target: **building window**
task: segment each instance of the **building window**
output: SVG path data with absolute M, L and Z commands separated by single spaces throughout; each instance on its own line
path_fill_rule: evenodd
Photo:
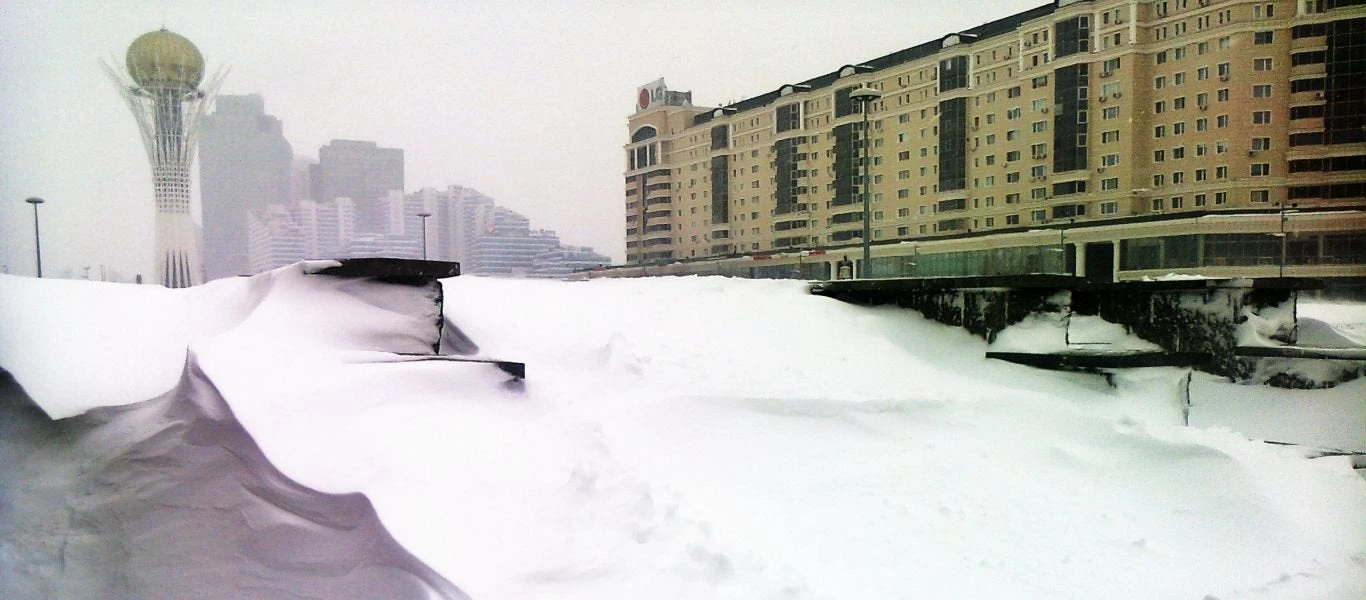
M 1184 183 L 1184 172 L 1178 171 L 1172 173 L 1171 180 L 1172 185 L 1179 185 Z
M 1218 115 L 1216 118 L 1216 128 L 1225 128 L 1229 126 L 1230 119 L 1228 115 Z
M 1268 203 L 1270 200 L 1270 190 L 1265 189 L 1250 190 L 1250 201 L 1254 203 Z
M 1102 111 L 1102 119 L 1107 120 L 1118 119 L 1120 110 L 1116 105 L 1111 107 L 1105 107 Z
M 1203 117 L 1195 119 L 1196 130 L 1202 132 L 1208 130 L 1208 119 Z
M 1253 58 L 1253 65 L 1254 71 L 1272 71 L 1272 58 L 1267 57 L 1263 58 Z
M 1216 179 L 1222 180 L 1227 179 L 1228 175 L 1228 167 L 1225 165 L 1216 166 Z
M 1106 167 L 1111 167 L 1119 165 L 1120 159 L 1119 154 L 1115 153 L 1111 154 L 1106 154 L 1101 156 L 1101 166 Z
M 1172 124 L 1172 135 L 1180 135 L 1184 134 L 1185 130 L 1185 122 L 1178 122 Z
M 1206 204 L 1207 195 L 1203 193 L 1194 194 L 1193 203 L 1195 207 L 1204 207 Z
M 1154 127 L 1154 138 L 1162 138 L 1166 136 L 1166 125 L 1158 125 Z
M 1251 150 L 1258 151 L 1267 150 L 1271 149 L 1271 137 L 1256 137 L 1252 139 Z
M 1159 76 L 1154 79 L 1154 89 L 1161 89 L 1165 88 L 1166 84 L 1166 76 Z
M 1180 196 L 1171 197 L 1170 204 L 1171 209 L 1178 209 L 1183 208 L 1184 202 L 1184 197 Z
M 1119 188 L 1119 178 L 1107 178 L 1101 180 L 1100 185 L 1100 190 L 1115 190 Z
M 1155 187 L 1160 187 L 1165 185 L 1165 174 L 1154 174 L 1152 177 L 1152 185 Z
M 1041 222 L 1046 220 L 1046 210 L 1040 209 L 1030 211 L 1031 220 L 1035 222 Z
M 1254 44 L 1259 45 L 1272 44 L 1274 39 L 1274 31 L 1260 31 L 1254 33 Z
M 1163 162 L 1165 159 L 1165 150 L 1159 149 L 1153 151 L 1153 162 Z
M 1019 215 L 1006 215 L 1006 225 L 1019 225 Z
M 1118 202 L 1114 201 L 1108 201 L 1100 204 L 1100 213 L 1103 215 L 1110 215 L 1118 213 Z
M 1222 205 L 1227 203 L 1227 192 L 1215 192 L 1215 205 Z
M 1208 180 L 1208 170 L 1203 168 L 1195 169 L 1195 182 L 1202 182 Z
M 1253 124 L 1270 124 L 1272 121 L 1271 111 L 1267 110 L 1263 111 L 1254 111 L 1252 115 L 1252 120 Z
M 1270 163 L 1254 163 L 1250 165 L 1250 175 L 1255 177 L 1266 176 L 1270 176 Z
M 1114 130 L 1102 132 L 1102 143 L 1118 142 L 1120 138 L 1120 130 Z
M 1165 101 L 1158 101 L 1154 103 L 1154 113 L 1161 113 L 1165 112 L 1165 108 L 1166 104 Z
M 1259 84 L 1253 86 L 1252 91 L 1253 98 L 1267 98 L 1272 96 L 1272 86 L 1269 84 Z

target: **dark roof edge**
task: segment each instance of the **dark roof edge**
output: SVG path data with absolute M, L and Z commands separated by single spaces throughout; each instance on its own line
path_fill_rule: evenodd
M 943 39 L 955 34 L 976 36 L 976 39 L 964 39 L 963 45 L 977 44 L 987 39 L 1013 31 L 1026 22 L 1051 14 L 1057 10 L 1055 3 L 1050 3 L 958 32 L 949 33 L 929 41 L 866 61 L 862 61 L 845 66 L 864 65 L 872 66 L 871 73 L 934 55 L 941 51 Z M 786 84 L 765 94 L 726 105 L 721 108 L 733 108 L 738 112 L 766 106 L 780 97 L 780 90 L 786 85 L 808 85 L 812 90 L 829 86 L 839 79 L 839 73 L 844 67 L 834 71 L 794 84 Z M 713 110 L 695 116 L 693 125 L 698 125 L 711 121 Z

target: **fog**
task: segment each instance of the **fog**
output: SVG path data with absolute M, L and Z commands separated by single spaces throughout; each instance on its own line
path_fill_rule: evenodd
M 458 184 L 473 187 L 531 218 L 535 227 L 556 229 L 565 243 L 589 245 L 619 261 L 623 258 L 622 147 L 636 87 L 663 76 L 672 90 L 693 90 L 696 105 L 717 105 L 753 96 L 1042 4 L 1039 0 L 962 1 L 950 12 L 925 3 L 872 0 L 837 2 L 765 0 L 724 5 L 708 2 L 466 2 L 456 3 L 282 2 L 10 2 L 0 6 L 0 254 L 0 273 L 34 273 L 32 195 L 47 200 L 40 208 L 44 275 L 98 277 L 102 266 L 125 276 L 151 273 L 153 208 L 150 173 L 135 123 L 98 64 L 101 58 L 121 67 L 125 48 L 139 35 L 163 26 L 192 40 L 205 56 L 209 71 L 229 67 L 221 94 L 262 93 L 268 113 L 280 118 L 296 155 L 316 157 L 318 147 L 335 138 L 372 140 L 405 151 L 407 191 Z

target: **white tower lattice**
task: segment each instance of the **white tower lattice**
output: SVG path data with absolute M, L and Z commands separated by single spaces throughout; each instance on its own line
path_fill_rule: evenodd
M 187 287 L 203 283 L 204 275 L 202 258 L 191 210 L 191 171 L 196 147 L 195 139 L 200 121 L 226 73 L 221 69 L 199 90 L 204 71 L 204 61 L 197 48 L 186 38 L 164 29 L 139 36 L 129 48 L 126 57 L 127 75 L 100 61 L 132 112 L 141 134 L 152 171 L 156 212 L 156 256 L 162 285 L 173 288 Z

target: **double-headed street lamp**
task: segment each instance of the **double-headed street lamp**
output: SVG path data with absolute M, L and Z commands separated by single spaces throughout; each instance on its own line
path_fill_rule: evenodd
M 38 279 L 42 277 L 41 253 L 40 236 L 38 208 L 39 204 L 45 203 L 43 199 L 35 197 L 26 198 L 26 202 L 33 205 L 34 215 L 35 245 L 35 250 L 37 274 Z
M 862 240 L 862 262 L 858 274 L 858 278 L 868 278 L 871 270 L 870 231 L 871 210 L 870 209 L 871 195 L 869 190 L 871 181 L 870 172 L 870 147 L 871 131 L 869 127 L 869 114 L 872 102 L 880 98 L 883 94 L 878 90 L 867 85 L 853 90 L 849 94 L 850 100 L 860 103 L 863 115 L 862 158 L 862 179 L 860 189 L 861 200 L 863 205 L 862 216 L 863 223 Z
M 427 254 L 428 250 L 427 237 L 427 218 L 433 215 L 432 213 L 424 211 L 422 212 L 418 212 L 416 216 L 420 217 L 422 220 L 422 245 L 423 261 L 427 260 L 428 256 Z

